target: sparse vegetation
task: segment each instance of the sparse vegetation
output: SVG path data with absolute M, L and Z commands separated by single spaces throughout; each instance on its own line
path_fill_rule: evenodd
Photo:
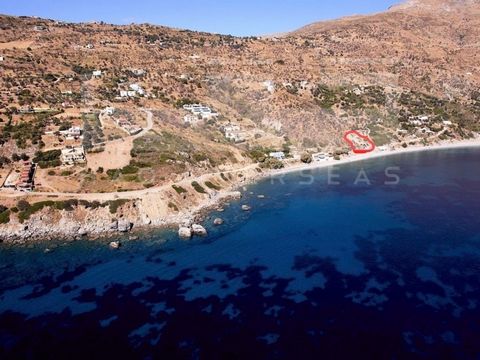
M 172 184 L 172 188 L 178 193 L 176 194 L 182 194 L 187 193 L 187 190 L 180 186 L 174 184 L 173 186 Z
M 194 181 L 191 183 L 192 187 L 199 193 L 204 194 L 208 193 L 206 191 L 198 182 Z

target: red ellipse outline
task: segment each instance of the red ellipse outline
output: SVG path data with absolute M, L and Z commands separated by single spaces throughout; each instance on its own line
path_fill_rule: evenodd
M 348 143 L 352 150 L 355 154 L 365 154 L 371 152 L 375 150 L 376 146 L 372 139 L 369 137 L 365 135 L 360 134 L 358 131 L 354 130 L 350 130 L 345 133 L 343 139 Z M 352 134 L 357 136 L 366 141 L 371 145 L 371 148 L 367 149 L 358 149 L 356 148 L 354 143 L 347 137 Z

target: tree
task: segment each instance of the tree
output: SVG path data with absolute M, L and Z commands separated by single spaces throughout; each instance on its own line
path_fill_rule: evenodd
M 17 203 L 17 207 L 20 211 L 24 211 L 29 209 L 30 207 L 30 203 L 28 201 L 24 200 L 19 200 Z
M 310 164 L 312 161 L 312 156 L 310 154 L 306 153 L 305 153 L 301 155 L 301 160 L 303 163 Z

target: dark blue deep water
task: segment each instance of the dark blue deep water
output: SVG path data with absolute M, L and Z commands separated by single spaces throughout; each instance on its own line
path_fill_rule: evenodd
M 33 247 L 13 247 L 0 244 L 0 358 L 135 359 L 274 359 L 278 358 L 309 359 L 443 358 L 480 359 L 480 149 L 455 149 L 399 155 L 341 166 L 337 170 L 339 185 L 328 185 L 326 169 L 313 171 L 314 183 L 307 186 L 308 173 L 285 175 L 283 182 L 267 180 L 249 187 L 241 201 L 231 203 L 222 214 L 212 214 L 206 221 L 210 236 L 181 242 L 172 231 L 145 234 L 137 241 L 124 240 L 120 251 L 110 250 L 105 242 L 83 242 L 38 244 Z M 400 184 L 386 186 L 384 169 L 389 166 L 399 167 Z M 362 167 L 372 184 L 353 182 Z M 226 224 L 215 229 L 211 224 L 215 216 L 224 217 Z M 252 204 L 252 212 L 241 212 L 240 205 Z M 44 254 L 47 246 L 54 250 Z

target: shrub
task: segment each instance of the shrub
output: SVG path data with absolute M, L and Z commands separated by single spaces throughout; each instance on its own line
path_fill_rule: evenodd
M 198 183 L 199 182 L 193 181 L 191 184 L 194 189 L 199 193 L 206 194 L 206 193 L 205 189 Z
M 134 174 L 138 173 L 139 169 L 138 167 L 131 165 L 127 165 L 121 169 L 122 174 Z
M 122 206 L 127 203 L 128 203 L 129 200 L 123 199 L 118 199 L 109 202 L 109 207 L 110 213 L 114 214 L 117 212 L 118 208 Z
M 213 182 L 207 181 L 206 180 L 205 185 L 209 188 L 215 190 L 221 190 L 221 187 L 212 183 Z
M 262 167 L 272 169 L 280 169 L 284 167 L 284 165 L 282 161 L 272 158 L 268 158 L 265 162 L 261 164 Z
M 177 212 L 178 212 L 179 209 L 178 209 L 177 205 L 172 202 L 169 202 L 168 205 L 168 207 L 172 209 Z
M 26 220 L 30 218 L 30 216 L 41 210 L 46 207 L 51 207 L 55 205 L 55 201 L 41 201 L 43 202 L 38 202 L 31 205 L 26 209 L 22 211 L 20 207 L 19 208 L 17 203 L 17 206 L 21 212 L 18 213 L 18 217 L 21 224 L 22 223 Z
M 10 219 L 10 210 L 6 210 L 0 213 L 0 224 L 5 224 L 9 223 Z
M 187 193 L 187 190 L 180 186 L 176 185 L 172 185 L 172 187 L 178 194 Z
M 31 206 L 29 202 L 25 200 L 19 200 L 16 207 L 21 211 L 24 211 L 30 208 L 30 206 Z
M 301 156 L 301 160 L 303 163 L 310 164 L 312 161 L 312 156 L 310 154 L 306 153 Z
M 121 172 L 121 170 L 117 169 L 110 169 L 106 172 L 110 179 L 110 180 L 114 180 L 118 178 Z

